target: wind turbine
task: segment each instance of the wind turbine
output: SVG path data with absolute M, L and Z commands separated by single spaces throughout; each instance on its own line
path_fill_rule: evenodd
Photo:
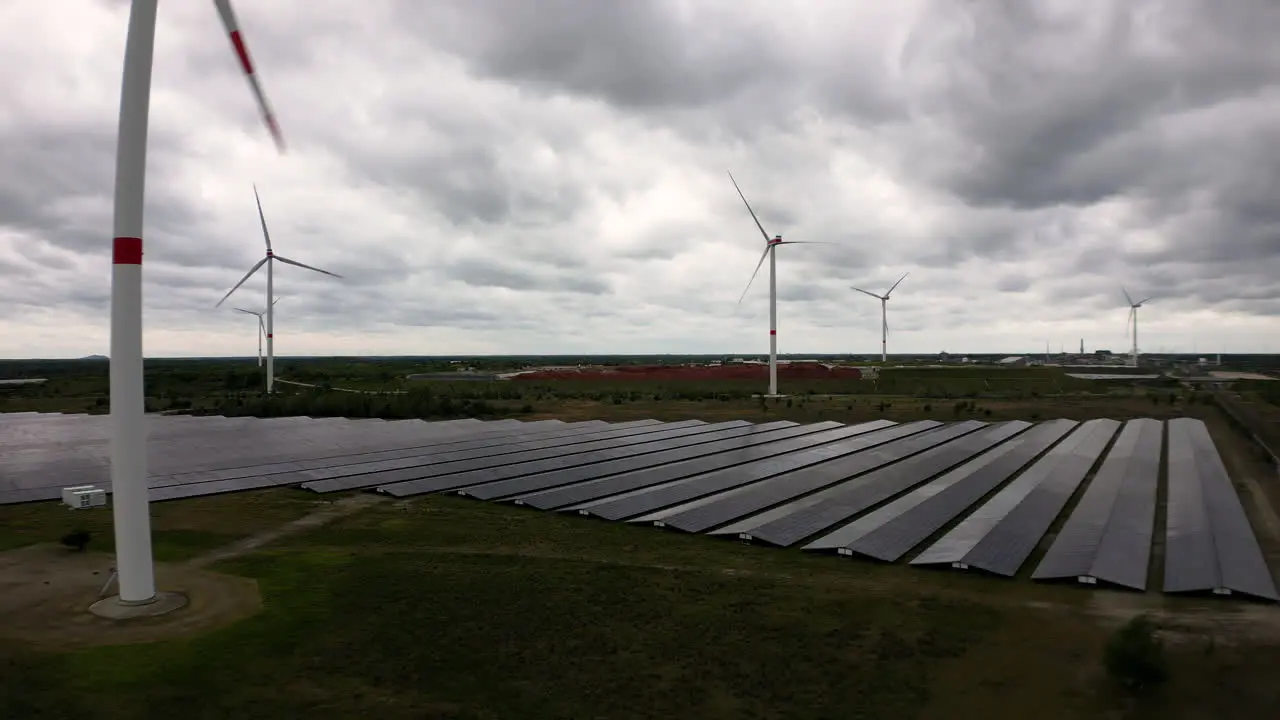
M 737 192 L 749 211 L 766 244 L 764 251 L 738 303 L 741 304 L 766 258 L 768 258 L 770 265 L 769 276 L 770 298 L 769 312 L 770 316 L 770 331 L 769 387 L 768 396 L 777 396 L 777 305 L 776 268 L 776 247 L 785 244 L 830 244 L 817 241 L 784 241 L 781 235 L 775 235 L 772 239 L 764 228 L 730 172 L 729 176 Z
M 267 298 L 274 297 L 273 281 L 273 260 L 341 279 L 341 275 L 314 267 L 277 255 L 273 251 L 261 204 L 255 184 L 254 193 L 266 248 L 265 256 L 253 266 L 239 282 L 228 291 L 215 307 L 221 306 L 228 298 L 265 264 L 267 271 Z M 274 383 L 274 368 L 273 313 L 274 301 L 267 306 L 265 330 L 267 351 L 266 380 L 266 393 L 272 393 Z
M 883 296 L 860 288 L 851 286 L 852 289 L 877 299 L 880 300 L 882 311 L 882 363 L 887 362 L 887 334 L 888 330 L 887 321 L 887 303 L 890 298 L 891 294 L 896 288 L 910 273 L 906 273 L 893 284 Z
M 118 594 L 113 600 L 123 606 L 145 606 L 157 600 L 152 559 L 147 463 L 143 368 L 142 267 L 147 134 L 158 0 L 132 0 L 125 49 L 118 132 L 113 219 L 110 385 L 111 473 Z M 229 0 L 213 1 L 265 122 L 280 152 L 284 150 L 283 136 L 257 78 Z
M 261 311 L 255 311 L 237 307 L 236 311 L 256 316 L 258 320 L 258 366 L 261 367 L 263 363 L 262 342 L 265 333 L 264 316 L 267 312 L 265 309 Z M 272 304 L 278 303 L 279 299 L 278 297 Z
M 1129 305 L 1129 312 L 1126 324 L 1126 334 L 1132 333 L 1131 363 L 1133 367 L 1138 367 L 1138 309 L 1153 298 L 1148 297 L 1136 302 L 1132 298 L 1125 288 L 1122 287 L 1122 291 Z

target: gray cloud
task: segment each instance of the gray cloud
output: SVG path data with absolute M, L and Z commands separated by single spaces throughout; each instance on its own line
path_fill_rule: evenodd
M 1280 54 L 1267 50 L 1280 27 L 1280 8 L 1265 0 L 1038 3 L 925 1 L 839 6 L 814 0 L 590 3 L 495 0 L 378 3 L 356 16 L 339 0 L 284 0 L 238 8 L 244 32 L 290 144 L 288 156 L 275 156 L 212 9 L 199 4 L 167 6 L 158 29 L 148 162 L 145 287 L 148 353 L 204 355 L 253 351 L 252 323 L 213 305 L 264 252 L 250 187 L 256 182 L 279 254 L 345 275 L 339 280 L 288 267 L 276 275 L 282 353 L 761 352 L 767 349 L 767 274 L 736 304 L 764 245 L 724 172 L 731 168 L 769 233 L 836 244 L 783 247 L 777 264 L 783 352 L 878 352 L 878 308 L 849 284 L 880 292 L 909 269 L 890 306 L 891 351 L 1039 351 L 1047 335 L 1073 347 L 1081 335 L 1119 346 L 1125 311 L 1120 286 L 1157 297 L 1143 312 L 1144 334 L 1154 346 L 1280 352 L 1280 129 Z M 115 131 L 125 5 L 115 0 L 70 0 L 56 12 L 35 2 L 0 6 L 0 89 L 7 102 L 0 129 L 0 298 L 11 309 L 0 355 L 83 355 L 106 350 Z M 265 302 L 265 279 L 256 276 L 233 297 L 256 307 Z

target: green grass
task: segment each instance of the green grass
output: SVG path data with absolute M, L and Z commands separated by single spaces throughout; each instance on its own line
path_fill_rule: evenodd
M 258 532 L 303 516 L 317 507 L 317 496 L 288 489 L 279 489 L 240 496 L 223 495 L 152 504 L 153 551 L 157 560 L 172 562 L 186 560 Z M 37 543 L 58 542 L 62 536 L 76 529 L 85 529 L 93 535 L 88 549 L 104 552 L 114 552 L 111 509 L 72 510 L 55 501 L 35 504 L 0 506 L 0 551 Z
M 351 718 L 837 718 L 1098 717 L 1121 704 L 1099 684 L 1097 672 L 1106 631 L 1080 613 L 1090 593 L 758 548 L 699 537 L 445 497 L 432 497 L 405 504 L 386 502 L 217 567 L 258 579 L 264 598 L 264 613 L 201 638 L 52 655 L 0 644 L 0 718 Z M 1269 656 L 1235 654 L 1224 648 L 1211 664 L 1199 651 L 1175 657 L 1175 683 L 1137 717 L 1251 717 L 1273 699 Z M 274 492 L 226 498 L 222 516 L 229 523 L 238 497 L 244 522 L 284 501 Z M 1214 699 L 1214 682 L 1232 682 L 1232 696 Z

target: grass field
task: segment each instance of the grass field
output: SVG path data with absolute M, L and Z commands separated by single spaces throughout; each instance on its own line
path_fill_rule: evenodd
M 1259 718 L 1280 699 L 1271 671 L 1280 654 L 1277 649 L 1187 637 L 1171 646 L 1175 680 L 1160 695 L 1135 705 L 1105 683 L 1100 668 L 1101 649 L 1116 616 L 1095 613 L 1088 592 L 811 556 L 456 499 L 434 496 L 409 503 L 386 502 L 215 567 L 258 579 L 266 609 L 256 617 L 197 639 L 51 654 L 0 642 L 0 717 L 7 718 L 434 718 L 657 718 L 1099 717 L 1118 709 L 1135 718 Z M 262 516 L 292 517 L 300 506 L 278 491 L 221 498 L 219 512 L 200 501 L 163 504 L 171 527 L 192 526 L 225 538 L 245 536 L 267 525 Z M 21 538 L 6 530 L 7 543 L 36 539 L 30 525 Z

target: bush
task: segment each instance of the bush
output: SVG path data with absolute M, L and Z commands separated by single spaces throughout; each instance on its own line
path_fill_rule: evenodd
M 91 539 L 91 533 L 82 529 L 77 529 L 62 536 L 60 543 L 65 546 L 79 552 L 83 552 L 86 548 Z
M 1128 622 L 1111 637 L 1106 645 L 1104 658 L 1106 671 L 1112 679 L 1130 691 L 1143 692 L 1155 689 L 1167 681 L 1169 672 L 1162 639 L 1158 635 L 1157 627 L 1148 615 L 1139 615 Z

